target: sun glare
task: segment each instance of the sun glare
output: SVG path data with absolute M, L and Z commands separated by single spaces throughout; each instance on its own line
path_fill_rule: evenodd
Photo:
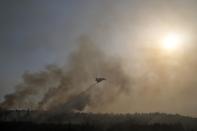
M 170 51 L 174 50 L 180 46 L 182 44 L 183 40 L 183 36 L 179 35 L 181 34 L 175 33 L 168 33 L 163 39 L 162 44 L 163 48 Z

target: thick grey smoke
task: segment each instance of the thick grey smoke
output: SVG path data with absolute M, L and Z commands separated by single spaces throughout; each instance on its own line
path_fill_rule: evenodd
M 83 110 L 92 110 L 95 108 L 99 108 L 102 104 L 103 106 L 111 102 L 121 94 L 129 91 L 129 77 L 124 73 L 120 59 L 110 56 L 108 56 L 100 49 L 86 36 L 82 36 L 79 40 L 80 43 L 78 49 L 74 51 L 71 55 L 67 65 L 61 68 L 54 66 L 49 66 L 43 71 L 36 73 L 25 73 L 23 76 L 23 82 L 17 85 L 15 93 L 6 96 L 4 102 L 0 105 L 4 108 L 13 108 L 36 109 L 49 110 L 60 109 L 64 111 Z M 96 84 L 94 79 L 97 77 L 103 77 L 107 78 L 107 81 L 102 83 Z
M 119 1 L 113 0 L 101 1 L 82 2 L 84 7 L 77 3 L 76 10 L 69 11 L 75 13 L 63 19 L 70 20 L 71 25 L 66 22 L 66 25 L 59 24 L 59 28 L 64 30 L 58 30 L 46 37 L 48 42 L 53 46 L 52 50 L 57 50 L 57 59 L 62 62 L 62 56 L 68 57 L 63 53 L 71 51 L 74 42 L 69 39 L 74 39 L 82 33 L 94 40 L 95 44 L 86 37 L 80 38 L 79 48 L 72 53 L 69 60 L 64 67 L 50 66 L 38 73 L 30 73 L 28 72 L 23 75 L 23 81 L 16 88 L 16 92 L 6 96 L 4 102 L 0 105 L 5 108 L 26 108 L 47 110 L 60 109 L 68 111 L 73 110 L 78 110 L 100 112 L 132 113 L 135 112 L 157 112 L 178 113 L 188 115 L 197 116 L 197 106 L 196 102 L 197 90 L 196 86 L 197 84 L 197 60 L 196 31 L 197 5 L 196 1 L 190 0 L 176 0 L 172 1 L 152 0 L 125 0 Z M 178 32 L 188 35 L 190 40 L 179 47 L 178 51 L 172 52 L 168 55 L 168 51 L 161 49 L 162 40 L 168 32 Z M 89 88 L 95 81 L 95 77 L 104 77 L 108 80 L 99 84 L 86 93 L 79 94 Z M 29 39 L 32 46 L 38 44 L 40 49 L 40 42 L 31 43 L 35 40 Z M 67 46 L 57 46 L 61 40 Z M 8 55 L 1 55 L 8 59 Z M 33 50 L 31 46 L 27 50 Z M 112 54 L 117 57 L 111 57 Z M 63 23 L 65 21 L 59 20 Z M 102 47 L 102 49 L 97 48 Z
M 5 100 L 2 104 L 1 102 L 1 107 L 6 108 L 26 108 L 24 109 L 31 108 L 35 108 L 36 103 L 39 102 L 42 97 L 43 93 L 52 88 L 56 87 L 61 79 L 62 75 L 62 71 L 58 67 L 51 65 L 46 67 L 46 68 L 47 69 L 37 73 L 33 73 L 25 72 L 23 76 L 23 82 L 22 82 L 15 87 L 16 91 L 12 94 L 9 94 L 5 96 Z

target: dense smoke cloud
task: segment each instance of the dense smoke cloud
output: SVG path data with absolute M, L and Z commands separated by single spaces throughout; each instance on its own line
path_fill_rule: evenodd
M 30 69 L 39 65 L 41 66 L 46 65 L 45 59 L 49 63 L 62 63 L 67 58 L 65 66 L 53 65 L 47 66 L 45 70 L 35 73 L 25 72 L 22 78 L 23 82 L 16 86 L 16 92 L 5 96 L 5 100 L 0 106 L 6 108 L 50 110 L 71 111 L 75 110 L 97 112 L 133 113 L 134 112 L 155 112 L 178 113 L 188 115 L 197 116 L 197 106 L 196 102 L 197 90 L 197 67 L 197 51 L 196 40 L 197 2 L 192 0 L 176 0 L 172 1 L 152 0 L 123 0 L 119 1 L 113 0 L 95 1 L 89 0 L 78 3 L 73 2 L 72 6 L 68 3 L 58 3 L 56 4 L 48 2 L 41 4 L 38 2 L 39 5 L 49 5 L 47 6 L 42 6 L 38 9 L 35 3 L 30 13 L 19 6 L 18 8 L 28 16 L 29 24 L 23 27 L 24 18 L 16 19 L 21 21 L 15 23 L 20 23 L 25 30 L 24 37 L 29 40 L 26 41 L 18 36 L 23 29 L 16 26 L 20 33 L 14 33 L 14 39 L 8 38 L 13 41 L 7 51 L 3 46 L 1 52 L 7 52 L 1 55 L 5 60 L 16 61 L 15 64 L 3 62 L 9 70 L 18 70 L 20 66 L 20 72 L 26 69 Z M 165 50 L 161 49 L 161 42 L 166 33 L 171 32 L 175 32 L 179 33 L 188 34 L 190 41 L 182 44 L 179 51 L 175 51 L 170 54 Z M 89 87 L 95 84 L 95 77 L 105 77 L 107 81 L 100 83 L 87 92 L 86 91 Z M 27 47 L 19 50 L 13 55 L 9 54 L 11 49 L 17 49 Z M 33 36 L 29 28 L 34 28 L 35 25 L 38 29 Z M 2 83 L 2 95 L 5 94 L 4 89 L 11 91 Z M 41 18 L 53 14 L 50 19 L 46 19 L 45 23 Z M 82 34 L 87 34 L 79 39 L 79 44 L 75 40 Z M 15 73 L 12 72 L 7 79 L 10 80 Z M 42 12 L 39 18 L 37 12 Z M 3 77 L 7 73 L 0 73 Z M 78 45 L 78 49 L 74 50 L 76 45 Z M 38 22 L 34 22 L 37 17 Z M 25 59 L 22 57 L 29 56 Z M 51 5 L 55 5 L 53 9 Z M 8 27 L 12 27 L 12 23 Z M 39 53 L 35 52 L 39 49 Z M 29 57 L 33 55 L 35 58 Z M 24 16 L 19 13 L 19 16 Z
M 58 67 L 49 65 L 51 66 L 46 67 L 46 70 L 37 73 L 33 73 L 25 72 L 22 78 L 23 78 L 23 82 L 19 84 L 14 88 L 16 89 L 15 93 L 6 95 L 5 97 L 5 101 L 0 105 L 4 108 L 26 108 L 24 109 L 31 108 L 35 108 L 35 103 L 36 103 L 42 99 L 42 98 L 43 93 L 52 88 L 56 87 L 59 83 L 60 80 L 62 76 L 62 72 L 61 71 Z
M 23 76 L 23 82 L 16 87 L 16 92 L 5 97 L 5 101 L 0 105 L 4 108 L 34 109 L 49 110 L 60 109 L 64 111 L 83 110 L 86 106 L 86 110 L 91 110 L 94 108 L 110 103 L 122 93 L 128 93 L 129 89 L 129 77 L 125 74 L 123 70 L 121 61 L 117 58 L 107 56 L 104 52 L 97 47 L 88 37 L 82 36 L 79 40 L 80 43 L 78 49 L 72 53 L 68 62 L 69 64 L 61 68 L 54 66 L 48 66 L 46 70 L 36 73 L 25 73 Z M 94 79 L 97 77 L 103 77 L 107 78 L 107 81 L 102 83 L 96 83 Z

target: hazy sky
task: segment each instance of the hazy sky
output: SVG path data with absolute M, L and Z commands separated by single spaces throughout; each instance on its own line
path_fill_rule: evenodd
M 197 30 L 197 0 L 27 0 L 0 0 L 0 63 L 0 98 L 2 99 L 4 95 L 13 91 L 15 86 L 21 79 L 21 75 L 26 71 L 37 71 L 42 70 L 47 64 L 55 64 L 62 65 L 67 62 L 69 54 L 77 47 L 78 39 L 81 35 L 85 35 L 89 37 L 100 47 L 108 53 L 115 56 L 121 56 L 125 61 L 125 70 L 129 70 L 129 74 L 136 73 L 136 80 L 148 72 L 147 77 L 144 83 L 154 88 L 154 87 L 163 84 L 167 84 L 161 82 L 163 75 L 167 75 L 167 78 L 172 77 L 169 88 L 175 83 L 179 83 L 182 92 L 187 87 L 185 97 L 178 91 L 181 96 L 179 101 L 185 101 L 185 98 L 190 95 L 193 97 L 188 99 L 188 101 L 195 99 L 197 89 L 197 74 L 196 76 L 197 54 L 196 38 Z M 168 32 L 175 32 L 184 34 L 187 40 L 180 49 L 181 51 L 174 52 L 169 56 L 165 50 L 160 49 L 160 45 L 163 38 Z M 174 110 L 181 108 L 179 112 L 193 115 L 197 115 L 197 104 L 193 101 L 186 106 L 192 107 L 188 109 L 182 109 L 186 105 L 179 104 Z M 136 105 L 135 110 L 144 111 L 142 106 Z M 175 90 L 168 89 L 171 93 Z M 155 111 L 150 108 L 147 111 Z M 146 96 L 154 95 L 154 93 Z M 177 102 L 174 97 L 175 104 Z M 152 82 L 152 80 L 158 82 Z M 137 87 L 143 85 L 137 85 Z M 123 100 L 128 98 L 122 98 Z
M 66 57 L 69 52 L 71 43 L 72 36 L 75 32 L 75 23 L 78 27 L 77 19 L 79 20 L 80 14 L 86 9 L 84 9 L 87 3 L 84 3 L 80 1 L 72 2 L 74 1 L 65 1 L 43 0 L 36 0 L 28 1 L 22 0 L 16 1 L 6 0 L 0 2 L 0 12 L 1 22 L 0 20 L 1 35 L 0 44 L 1 42 L 0 54 L 1 66 L 0 70 L 1 96 L 12 89 L 15 82 L 19 79 L 21 74 L 26 70 L 31 70 L 36 71 L 43 67 L 47 64 L 57 63 L 61 63 Z

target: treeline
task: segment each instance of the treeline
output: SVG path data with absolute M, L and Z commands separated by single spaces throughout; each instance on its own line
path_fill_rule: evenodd
M 162 113 L 146 113 L 124 114 L 118 114 L 108 113 L 104 114 L 86 113 L 60 112 L 62 113 L 54 112 L 41 111 L 23 110 L 2 110 L 0 113 L 0 124 L 1 122 L 0 128 L 6 129 L 10 128 L 14 128 L 17 130 L 23 129 L 33 130 L 50 130 L 55 129 L 60 130 L 67 129 L 75 131 L 86 129 L 87 130 L 97 130 L 101 131 L 114 130 L 143 130 L 147 131 L 156 129 L 161 131 L 166 130 L 170 131 L 171 130 L 176 130 L 181 131 L 183 130 L 188 131 L 197 130 L 197 119 L 195 118 L 187 117 L 176 114 L 175 115 Z
M 45 123 L 43 123 L 41 124 L 29 122 L 0 122 L 0 130 L 3 131 L 11 130 L 18 131 L 60 131 L 89 131 L 87 130 L 94 131 L 130 131 L 128 130 L 135 131 L 187 131 L 182 125 L 178 124 L 174 124 L 170 125 L 166 124 L 155 124 L 149 125 L 137 124 L 133 124 L 123 123 L 107 125 L 108 124 L 89 124 L 91 123 L 75 124 L 70 123 L 64 124 Z M 193 130 L 192 130 L 190 131 L 195 131 Z

